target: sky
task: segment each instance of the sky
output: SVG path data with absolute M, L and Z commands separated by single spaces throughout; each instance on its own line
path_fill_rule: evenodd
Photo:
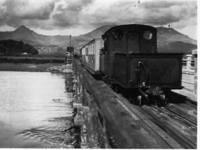
M 38 33 L 48 35 L 78 35 L 86 33 L 91 31 L 101 26 L 105 25 L 116 24 L 144 24 L 156 26 L 161 26 L 168 27 L 169 23 L 172 28 L 173 28 L 193 38 L 193 39 L 197 39 L 197 0 L 0 0 L 0 31 L 9 31 L 13 30 L 22 25 L 24 25 L 30 28 Z

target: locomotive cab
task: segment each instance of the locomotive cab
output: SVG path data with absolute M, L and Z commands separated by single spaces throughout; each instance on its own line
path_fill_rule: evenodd
M 181 64 L 182 60 L 182 54 L 162 53 L 158 53 L 157 48 L 157 33 L 156 28 L 150 26 L 144 25 L 138 25 L 134 24 L 132 25 L 123 25 L 114 27 L 109 30 L 102 36 L 104 41 L 104 49 L 101 55 L 101 65 L 100 70 L 111 80 L 111 84 L 118 85 L 123 88 L 128 89 L 145 90 L 143 94 L 147 92 L 151 94 L 155 94 L 163 93 L 164 90 L 174 89 L 178 89 L 182 88 L 181 83 L 181 76 L 182 68 Z

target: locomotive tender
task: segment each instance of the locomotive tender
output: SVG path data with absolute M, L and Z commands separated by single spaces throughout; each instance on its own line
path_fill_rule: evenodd
M 135 93 L 137 93 L 137 98 L 141 104 L 143 99 L 148 100 L 152 96 L 158 97 L 162 100 L 166 101 L 165 93 L 167 93 L 172 89 L 181 89 L 182 67 L 182 54 L 174 53 L 158 53 L 157 48 L 157 32 L 156 28 L 146 25 L 133 24 L 129 25 L 122 25 L 113 27 L 104 33 L 101 39 L 95 39 L 91 41 L 82 47 L 80 51 L 81 55 L 81 60 L 85 67 L 93 74 L 102 74 L 104 79 L 110 83 L 114 87 L 120 87 L 124 89 L 130 90 Z

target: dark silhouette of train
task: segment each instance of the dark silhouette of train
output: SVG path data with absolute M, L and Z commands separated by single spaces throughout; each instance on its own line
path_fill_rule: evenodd
M 102 38 L 92 40 L 80 49 L 81 57 L 82 64 L 86 67 L 88 71 L 94 75 L 101 75 L 103 79 L 111 85 L 116 90 L 122 89 L 131 92 L 136 95 L 136 99 L 139 104 L 149 101 L 150 97 L 158 98 L 162 102 L 166 103 L 166 94 L 170 92 L 171 89 L 181 89 L 182 67 L 182 54 L 174 53 L 158 53 L 157 48 L 157 29 L 151 26 L 135 24 L 130 25 L 122 25 L 113 27 L 104 33 Z

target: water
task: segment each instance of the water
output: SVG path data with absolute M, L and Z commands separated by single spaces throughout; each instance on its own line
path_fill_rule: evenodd
M 0 74 L 0 147 L 4 148 L 55 148 L 72 147 L 72 139 L 70 133 L 66 131 L 71 125 L 72 108 L 70 104 L 71 98 L 71 94 L 66 91 L 66 78 L 64 75 L 52 74 L 47 72 L 43 73 L 39 72 L 23 72 L 1 71 Z

